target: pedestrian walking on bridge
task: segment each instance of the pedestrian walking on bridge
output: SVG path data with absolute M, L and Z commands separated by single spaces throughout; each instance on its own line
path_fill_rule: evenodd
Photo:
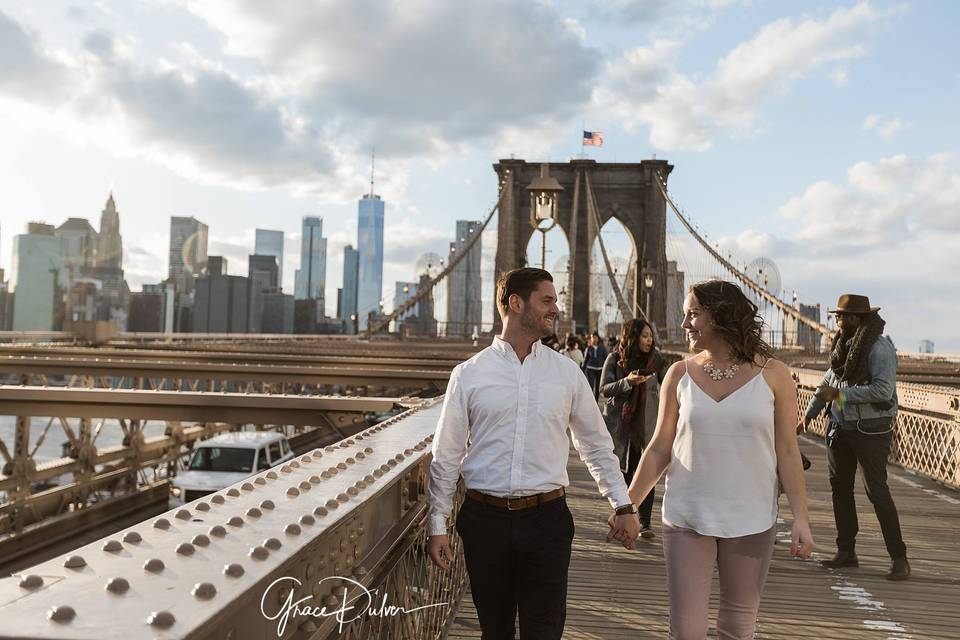
M 869 297 L 853 294 L 840 295 L 837 307 L 829 311 L 836 315 L 839 330 L 834 338 L 829 367 L 807 409 L 799 428 L 803 429 L 826 409 L 828 413 L 827 437 L 829 472 L 837 534 L 837 554 L 821 563 L 827 568 L 858 567 L 859 561 L 855 549 L 856 536 L 859 530 L 854 493 L 857 465 L 862 469 L 868 498 L 873 505 L 892 564 L 885 577 L 892 580 L 907 579 L 911 573 L 897 511 L 887 481 L 887 465 L 898 406 L 896 387 L 897 354 L 891 341 L 882 335 L 885 323 L 878 313 L 880 307 L 870 307 Z

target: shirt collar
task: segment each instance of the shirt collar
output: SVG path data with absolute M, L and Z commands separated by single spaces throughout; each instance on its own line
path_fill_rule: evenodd
M 507 356 L 515 354 L 515 352 L 511 344 L 507 342 L 498 336 L 494 336 L 491 346 L 501 354 Z M 531 346 L 531 351 L 530 355 L 536 357 L 540 349 L 545 348 L 545 347 L 539 339 L 533 342 Z

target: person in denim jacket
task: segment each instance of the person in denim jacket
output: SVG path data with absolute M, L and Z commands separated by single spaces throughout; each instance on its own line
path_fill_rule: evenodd
M 867 495 L 874 507 L 892 564 L 885 577 L 892 580 L 906 579 L 910 573 L 897 510 L 888 486 L 886 468 L 898 406 L 896 387 L 897 354 L 891 341 L 882 335 L 885 324 L 866 296 L 847 294 L 840 297 L 837 307 L 829 312 L 836 314 L 839 331 L 834 338 L 829 368 L 806 409 L 801 428 L 805 429 L 813 419 L 826 409 L 829 417 L 827 436 L 829 472 L 837 534 L 837 555 L 821 563 L 828 568 L 859 566 L 854 544 L 859 527 L 854 494 L 854 485 L 858 463 L 863 471 Z

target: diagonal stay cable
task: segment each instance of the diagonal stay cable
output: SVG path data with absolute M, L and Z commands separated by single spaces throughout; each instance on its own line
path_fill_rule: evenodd
M 602 236 L 599 215 L 597 210 L 597 206 L 595 192 L 593 192 L 589 171 L 585 175 L 587 203 L 587 207 L 590 211 L 597 230 L 597 238 L 599 242 L 603 259 L 605 264 L 606 271 L 612 287 L 624 322 L 634 317 L 625 301 L 620 287 L 613 274 L 612 267 L 605 246 Z M 638 317 L 646 320 L 644 313 L 639 309 Z
M 746 286 L 771 304 L 778 308 L 784 313 L 823 335 L 829 343 L 834 334 L 827 326 L 801 314 L 799 310 L 785 303 L 758 284 L 727 260 L 698 234 L 690 223 L 680 212 L 678 208 L 666 190 L 662 176 L 658 173 L 657 184 L 666 201 L 687 230 L 702 247 L 728 271 L 732 274 Z

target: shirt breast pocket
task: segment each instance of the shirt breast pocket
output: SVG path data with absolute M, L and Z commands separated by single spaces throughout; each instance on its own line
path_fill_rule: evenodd
M 548 383 L 541 383 L 538 389 L 538 403 L 539 413 L 543 418 L 554 419 L 560 421 L 564 421 L 569 417 L 571 397 L 566 386 L 558 384 Z

